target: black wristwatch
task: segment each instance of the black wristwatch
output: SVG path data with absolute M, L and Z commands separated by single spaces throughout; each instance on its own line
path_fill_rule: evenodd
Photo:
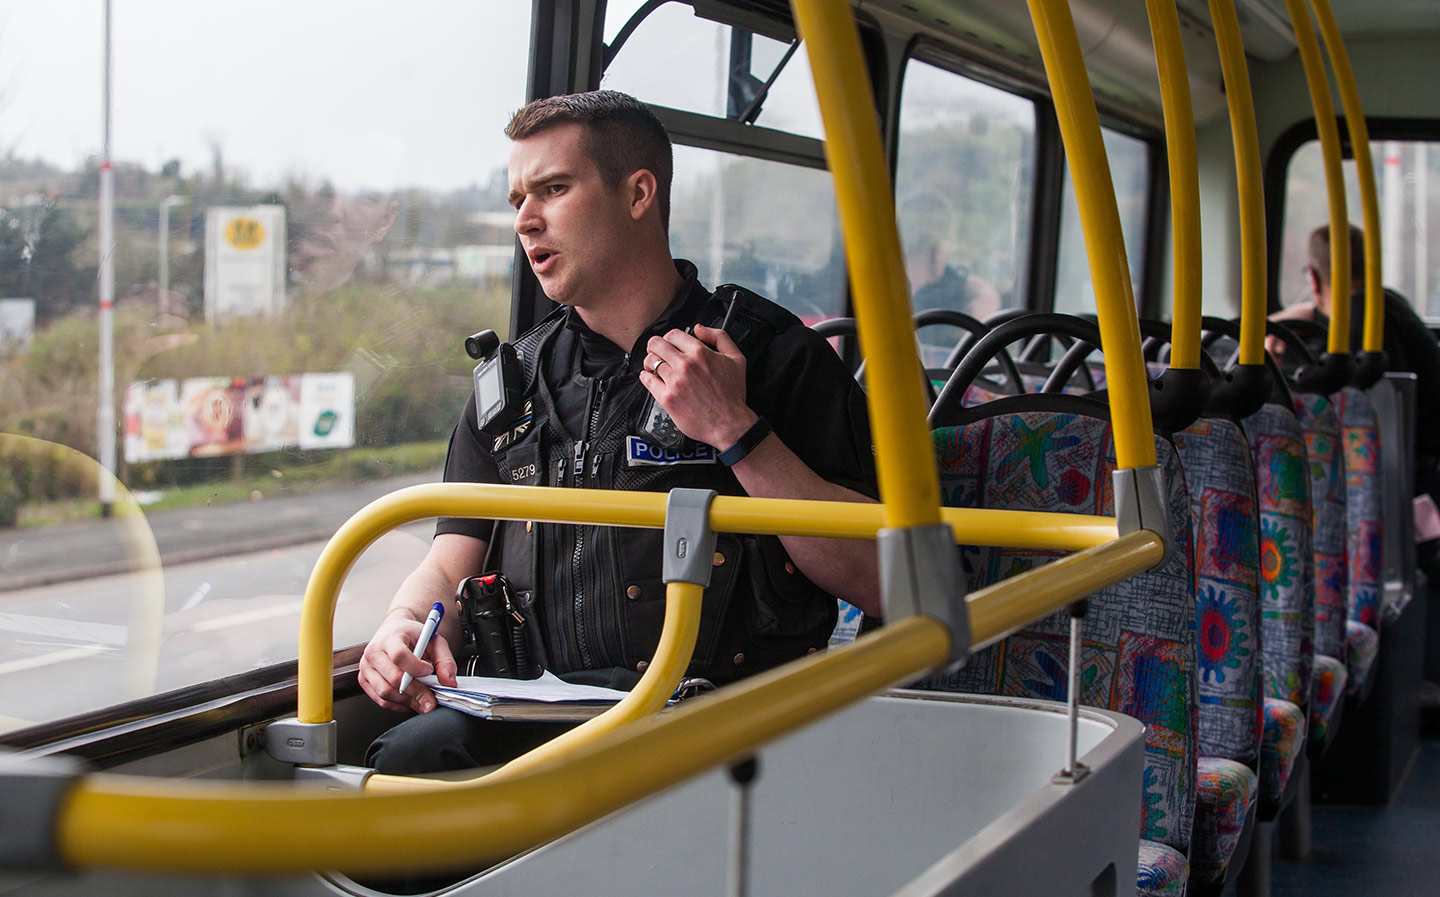
M 719 462 L 728 468 L 741 461 L 766 438 L 773 432 L 771 425 L 765 418 L 759 417 L 739 438 L 735 443 L 718 455 Z

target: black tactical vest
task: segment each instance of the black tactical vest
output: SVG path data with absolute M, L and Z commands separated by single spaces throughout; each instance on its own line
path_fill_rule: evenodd
M 498 522 L 488 566 L 508 576 L 523 605 L 539 615 L 547 669 L 560 675 L 582 670 L 616 671 L 613 681 L 627 680 L 618 670 L 642 672 L 654 654 L 665 614 L 661 530 L 523 522 Z M 509 431 L 491 441 L 501 483 L 664 492 L 677 487 L 712 489 L 722 495 L 744 495 L 734 475 L 716 460 L 717 449 L 687 439 L 678 450 L 660 449 L 638 434 L 649 394 L 632 371 L 601 380 L 575 373 L 560 388 L 587 392 L 586 433 L 566 432 L 544 370 L 563 321 L 563 309 L 549 316 L 515 343 L 526 383 L 524 411 Z M 718 535 L 711 582 L 704 594 L 699 635 L 688 674 L 723 683 L 825 647 L 837 620 L 838 602 L 799 573 L 776 536 Z M 728 332 L 752 364 L 784 322 L 782 309 L 738 287 L 725 285 L 715 292 L 728 301 L 731 289 L 741 293 Z M 713 296 L 700 304 L 696 322 L 717 327 L 726 305 Z

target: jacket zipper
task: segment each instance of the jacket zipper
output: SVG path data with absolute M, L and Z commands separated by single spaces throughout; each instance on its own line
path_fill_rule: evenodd
M 585 585 L 583 568 L 586 526 L 577 524 L 575 528 L 575 543 L 572 555 L 573 609 L 577 643 L 584 668 L 589 669 L 593 664 L 592 654 L 587 639 L 585 612 Z M 587 470 L 586 457 L 590 447 L 590 441 L 598 426 L 602 410 L 607 381 L 602 379 L 594 381 L 590 401 L 590 411 L 585 432 L 575 446 L 573 475 L 577 486 L 582 488 L 590 486 L 590 477 Z

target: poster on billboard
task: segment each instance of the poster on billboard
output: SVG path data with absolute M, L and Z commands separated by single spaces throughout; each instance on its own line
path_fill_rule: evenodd
M 190 457 L 202 457 L 242 453 L 245 449 L 242 419 L 246 380 L 242 378 L 204 377 L 183 380 L 180 396 Z
M 314 449 L 348 447 L 354 445 L 354 378 L 349 372 L 335 373 L 309 373 L 302 375 L 299 414 L 299 448 Z
M 188 457 L 189 446 L 179 394 L 179 383 L 173 379 L 130 383 L 125 400 L 125 430 L 124 449 L 126 462 L 130 464 Z
M 251 378 L 246 384 L 243 414 L 243 428 L 246 453 L 256 453 L 274 451 L 298 445 L 302 377 L 298 375 L 272 375 L 261 378 Z

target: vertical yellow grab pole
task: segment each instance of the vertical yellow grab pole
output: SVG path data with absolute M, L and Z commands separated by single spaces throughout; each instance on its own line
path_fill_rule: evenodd
M 1362 213 L 1364 247 L 1366 303 L 1362 349 L 1366 352 L 1377 353 L 1383 350 L 1384 307 L 1382 276 L 1382 250 L 1380 220 L 1368 130 L 1348 53 L 1328 0 L 1309 0 L 1317 20 L 1329 55 L 1345 113 L 1357 170 Z
M 1073 22 L 1066 0 L 1028 0 L 1057 112 L 1067 160 L 1071 170 L 1091 273 L 1095 287 L 1119 469 L 1155 467 L 1156 459 L 1146 377 L 1140 353 L 1138 321 L 1117 205 L 1095 106 Z
M 1162 95 L 1170 178 L 1172 229 L 1175 256 L 1170 365 L 1174 369 L 1193 370 L 1199 368 L 1201 317 L 1201 228 L 1199 187 L 1193 112 L 1178 14 L 1173 0 L 1146 0 Z
M 868 403 L 877 455 L 878 478 L 888 528 L 904 528 L 935 524 L 940 521 L 938 476 L 928 431 L 920 368 L 910 316 L 910 307 L 894 207 L 869 81 L 849 3 L 832 0 L 792 0 L 797 25 L 807 49 L 826 135 L 825 150 L 834 181 L 853 288 L 860 342 L 868 360 Z
M 1314 109 L 1326 180 L 1330 223 L 1331 291 L 1331 318 L 1327 349 L 1331 355 L 1349 354 L 1351 280 L 1349 255 L 1348 220 L 1338 128 L 1331 94 L 1312 20 L 1303 0 L 1285 0 L 1291 20 Z
M 1264 363 L 1264 337 L 1266 314 L 1266 282 L 1267 274 L 1265 216 L 1259 144 L 1250 79 L 1233 0 L 1208 0 L 1221 62 L 1236 161 L 1241 255 L 1241 332 L 1239 364 L 1258 365 Z

